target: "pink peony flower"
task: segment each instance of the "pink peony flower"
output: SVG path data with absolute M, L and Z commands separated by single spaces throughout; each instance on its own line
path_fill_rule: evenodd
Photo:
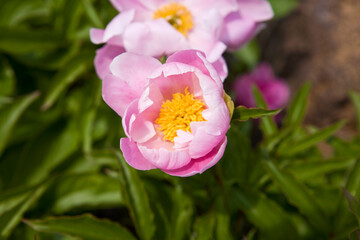
M 106 103 L 122 117 L 123 128 L 128 138 L 121 138 L 120 146 L 125 158 L 129 165 L 140 170 L 159 169 L 171 175 L 186 177 L 203 172 L 217 163 L 223 155 L 227 141 L 225 134 L 229 128 L 230 118 L 229 111 L 223 98 L 223 84 L 215 68 L 206 59 L 203 53 L 193 50 L 184 50 L 171 55 L 163 65 L 155 58 L 128 53 L 121 54 L 114 59 L 110 66 L 111 73 L 103 79 L 103 97 Z
M 271 6 L 268 1 L 264 0 L 236 0 L 238 4 L 238 10 L 232 12 L 225 17 L 221 35 L 221 40 L 226 44 L 228 48 L 234 50 L 242 46 L 247 42 L 253 38 L 258 31 L 264 26 L 263 22 L 272 18 L 273 18 L 273 12 Z
M 289 99 L 290 91 L 288 86 L 285 81 L 279 78 L 275 77 L 271 68 L 267 63 L 262 63 L 250 74 L 244 75 L 237 78 L 234 85 L 235 95 L 235 103 L 238 105 L 243 105 L 247 107 L 256 107 L 255 100 L 252 93 L 252 85 L 256 85 L 262 94 L 270 110 L 271 109 L 276 109 L 285 107 Z
M 179 0 L 175 1 L 171 0 L 110 0 L 114 7 L 120 12 L 107 26 L 105 30 L 97 29 L 92 29 L 90 34 L 91 39 L 95 44 L 104 43 L 122 47 L 128 52 L 155 57 L 160 57 L 164 55 L 169 55 L 179 50 L 188 49 L 195 49 L 203 51 L 210 62 L 214 62 L 218 61 L 228 45 L 232 48 L 237 48 L 253 37 L 259 28 L 261 22 L 272 18 L 273 14 L 270 4 L 265 0 Z

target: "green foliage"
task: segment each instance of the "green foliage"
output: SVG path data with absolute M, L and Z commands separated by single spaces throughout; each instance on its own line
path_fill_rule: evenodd
M 273 117 L 280 110 L 268 110 L 260 91 L 255 88 L 254 93 L 258 108 L 248 109 L 242 106 L 235 109 L 224 156 L 218 164 L 201 175 L 185 178 L 172 177 L 158 170 L 138 171 L 127 165 L 119 151 L 119 139 L 124 136 L 120 117 L 101 101 L 101 81 L 97 77 L 92 66 L 96 46 L 90 43 L 88 34 L 91 27 L 104 27 L 116 13 L 109 1 L 91 0 L 74 1 L 70 0 L 13 0 L 0 2 L 0 230 L 0 239 L 38 239 L 43 240 L 68 239 L 190 239 L 195 240 L 228 239 L 268 240 L 277 239 L 355 239 L 359 234 L 360 158 L 360 136 L 358 131 L 352 140 L 346 141 L 336 136 L 336 132 L 344 125 L 343 121 L 321 129 L 303 125 L 310 85 L 305 83 L 286 110 L 282 124 L 276 124 Z M 254 41 L 241 50 L 233 54 L 229 64 L 233 74 L 255 66 L 259 61 L 261 53 L 259 45 Z M 272 1 L 276 16 L 283 16 L 296 6 L 297 1 Z M 352 92 L 351 96 L 360 122 L 360 100 L 358 93 Z M 319 148 L 319 143 L 326 144 L 331 151 L 325 158 Z
M 135 237 L 127 230 L 119 225 L 109 221 L 97 219 L 90 215 L 81 215 L 83 216 L 69 217 L 54 217 L 41 220 L 24 220 L 24 222 L 30 226 L 35 230 L 41 232 L 61 233 L 61 234 L 74 236 L 79 237 L 83 239 L 96 240 L 105 240 L 122 239 L 135 240 Z

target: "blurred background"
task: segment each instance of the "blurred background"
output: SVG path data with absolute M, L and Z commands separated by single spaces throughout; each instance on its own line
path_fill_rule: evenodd
M 0 239 L 250 239 L 354 239 L 358 237 L 360 178 L 359 144 L 360 88 L 360 0 L 270 0 L 276 15 L 252 42 L 236 52 L 225 54 L 230 73 L 224 86 L 233 97 L 233 83 L 238 75 L 250 72 L 261 62 L 267 62 L 273 67 L 275 75 L 285 80 L 290 85 L 292 101 L 284 111 L 285 119 L 277 128 L 270 118 L 258 122 L 242 122 L 232 126 L 228 134 L 229 142 L 225 155 L 218 165 L 204 174 L 185 179 L 168 176 L 159 171 L 142 172 L 131 169 L 125 163 L 119 150 L 119 138 L 124 137 L 120 117 L 105 104 L 101 97 L 101 81 L 94 72 L 93 61 L 97 47 L 88 40 L 90 27 L 103 28 L 117 13 L 108 0 L 0 0 Z M 267 128 L 269 121 L 275 128 Z

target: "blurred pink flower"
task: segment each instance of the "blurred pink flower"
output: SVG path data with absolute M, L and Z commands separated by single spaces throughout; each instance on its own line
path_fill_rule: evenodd
M 171 0 L 110 0 L 114 7 L 120 12 L 107 26 L 104 30 L 100 29 L 92 29 L 90 33 L 91 41 L 97 44 L 104 43 L 122 47 L 128 52 L 149 56 L 158 57 L 171 54 L 179 50 L 190 49 L 195 49 L 203 51 L 210 62 L 215 62 L 219 60 L 222 54 L 226 49 L 227 45 L 232 48 L 237 48 L 253 37 L 259 28 L 259 23 L 272 18 L 273 14 L 270 4 L 265 0 L 179 0 L 175 1 Z
M 262 94 L 267 104 L 269 109 L 284 108 L 289 100 L 290 92 L 289 88 L 286 82 L 283 80 L 274 76 L 271 66 L 265 63 L 263 63 L 258 65 L 258 66 L 251 74 L 247 74 L 239 77 L 235 80 L 234 88 L 235 94 L 235 103 L 238 105 L 243 105 L 247 107 L 256 107 L 255 100 L 252 93 L 252 85 L 256 85 Z
M 262 22 L 269 20 L 274 17 L 273 11 L 268 1 L 264 0 L 237 0 L 238 7 L 237 11 L 232 12 L 225 17 L 221 35 L 221 40 L 226 44 L 229 49 L 234 50 L 242 46 L 254 37 L 256 34 L 264 25 Z
M 120 147 L 128 164 L 137 169 L 146 170 L 158 168 L 171 175 L 186 177 L 203 172 L 217 163 L 223 155 L 227 141 L 225 134 L 229 128 L 230 118 L 229 111 L 223 98 L 223 84 L 215 68 L 206 59 L 203 53 L 193 50 L 184 50 L 171 55 L 163 66 L 157 59 L 147 56 L 142 56 L 130 53 L 124 53 L 115 58 L 110 66 L 111 73 L 103 81 L 103 97 L 106 103 L 116 111 L 122 118 L 123 128 L 128 138 L 121 138 Z

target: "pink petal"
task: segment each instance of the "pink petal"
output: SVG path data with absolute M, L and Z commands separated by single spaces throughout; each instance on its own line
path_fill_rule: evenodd
M 131 102 L 140 97 L 140 93 L 139 89 L 136 90 L 130 87 L 128 83 L 121 79 L 115 76 L 111 75 L 107 75 L 102 82 L 102 93 L 104 101 L 118 114 L 122 117 L 124 114 L 127 107 Z
M 95 44 L 99 44 L 104 43 L 104 39 L 103 41 L 104 35 L 104 30 L 100 29 L 92 28 L 90 30 L 90 38 L 91 42 Z
M 265 0 L 238 0 L 239 8 L 240 13 L 242 17 L 253 20 L 259 22 L 268 20 L 272 18 L 273 18 L 274 14 L 271 6 L 269 2 Z
M 213 166 L 220 160 L 224 153 L 227 141 L 227 137 L 224 137 L 224 139 L 204 157 L 196 159 L 192 159 L 190 163 L 187 165 L 183 167 L 178 169 L 168 170 L 160 169 L 164 172 L 174 176 L 186 177 L 194 175 L 200 173 L 202 173 Z
M 124 12 L 123 12 L 114 17 L 105 29 L 103 40 L 105 42 L 109 41 L 112 38 L 118 35 L 124 34 L 123 33 L 125 29 L 131 22 L 134 18 L 134 10 L 129 10 Z
M 96 56 L 94 60 L 94 63 L 96 71 L 100 79 L 104 79 L 107 74 L 110 74 L 110 67 L 109 69 L 110 64 L 115 57 L 125 51 L 124 48 L 107 44 L 101 48 L 96 51 Z
M 256 22 L 252 20 L 246 19 L 242 17 L 237 13 L 230 13 L 225 19 L 225 24 L 222 32 L 222 36 L 221 38 L 230 49 L 235 49 L 240 47 L 253 37 L 255 35 L 257 28 Z
M 222 81 L 223 81 L 227 78 L 228 74 L 228 70 L 227 65 L 224 58 L 222 57 L 217 60 L 217 61 L 212 64 L 219 75 Z
M 126 82 L 132 91 L 136 92 L 138 97 L 140 97 L 142 93 L 144 88 L 148 82 L 148 76 L 154 71 L 163 65 L 156 59 L 148 56 L 143 56 L 130 53 L 126 52 L 118 56 L 114 59 L 110 65 L 110 69 L 112 74 Z M 128 88 L 125 88 L 122 90 L 125 95 Z
M 218 107 L 214 109 L 208 109 L 203 112 L 203 117 L 207 120 L 203 126 L 199 127 L 195 130 L 192 129 L 194 136 L 192 141 L 189 147 L 189 153 L 192 158 L 199 158 L 204 156 L 210 152 L 212 148 L 213 148 L 222 140 L 226 133 L 229 128 L 230 120 L 229 111 L 224 103 Z
M 216 0 L 195 0 L 197 1 L 191 0 L 186 0 L 184 1 L 183 1 L 185 6 L 189 6 L 188 7 L 192 12 L 197 13 L 202 13 L 202 11 L 205 15 L 209 10 L 214 9 L 218 10 L 221 14 L 222 16 L 226 16 L 229 13 L 237 10 L 238 8 L 236 1 L 230 0 L 220 0 L 222 1 Z
M 158 19 L 150 21 L 142 22 L 137 22 L 130 24 L 124 33 L 124 45 L 126 50 L 130 52 L 141 54 L 149 56 L 160 57 L 164 55 L 164 54 L 168 55 L 176 51 L 188 48 L 188 44 L 185 37 L 168 23 L 163 19 Z
M 138 114 L 138 99 L 136 99 L 128 104 L 126 108 L 122 117 L 122 125 L 125 133 L 130 139 L 131 137 L 130 132 L 130 128 L 131 122 L 133 122 L 135 118 L 136 114 Z
M 143 9 L 144 7 L 144 5 L 140 2 L 137 0 L 110 0 L 111 4 L 120 12 L 122 12 L 131 9 L 136 9 L 134 10 Z
M 191 159 L 187 150 L 180 150 L 174 151 L 163 148 L 147 148 L 147 147 L 143 145 L 139 145 L 139 149 L 142 155 L 150 162 L 155 166 L 158 168 L 163 169 L 168 169 L 168 170 L 180 168 L 186 165 L 190 162 Z
M 123 155 L 127 163 L 131 166 L 139 170 L 148 170 L 156 168 L 155 166 L 154 166 L 142 156 L 135 142 L 132 141 L 128 138 L 121 138 L 120 143 L 120 147 L 123 153 Z
M 167 59 L 167 63 L 183 63 L 194 67 L 197 68 L 210 77 L 215 80 L 218 85 L 218 86 L 222 87 L 222 82 L 219 75 L 213 65 L 206 59 L 204 54 L 199 51 L 193 50 L 185 50 L 176 53 L 171 56 Z M 175 70 L 174 73 L 176 72 Z M 180 71 L 183 72 L 185 71 Z

